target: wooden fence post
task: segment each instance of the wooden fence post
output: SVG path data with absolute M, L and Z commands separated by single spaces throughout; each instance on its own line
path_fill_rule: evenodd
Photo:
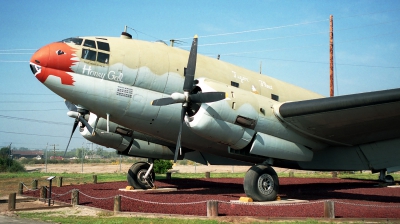
M 294 172 L 292 171 L 289 172 L 289 177 L 294 177 Z
M 114 213 L 120 212 L 121 210 L 121 197 L 122 196 L 119 195 L 115 196 L 114 201 Z
M 18 195 L 22 195 L 23 193 L 23 182 L 20 182 L 18 186 Z
M 335 218 L 334 201 L 325 201 L 324 204 L 324 217 L 327 218 L 331 218 L 331 219 Z
M 210 172 L 206 172 L 205 175 L 206 178 L 210 178 Z
M 13 193 L 9 194 L 8 206 L 8 210 L 11 211 L 15 210 L 16 208 L 16 193 Z
M 172 179 L 171 172 L 167 172 L 166 175 L 166 179 Z
M 97 184 L 97 175 L 93 175 L 93 183 L 96 184 Z
M 37 190 L 38 188 L 38 180 L 36 179 L 34 179 L 32 183 L 32 190 Z
M 47 188 L 44 186 L 42 186 L 40 190 L 40 199 L 45 199 L 47 198 Z M 47 200 L 43 200 L 45 201 Z
M 71 205 L 75 206 L 78 205 L 79 205 L 79 190 L 76 189 L 72 191 L 71 196 Z
M 63 177 L 58 177 L 57 182 L 57 187 L 62 187 L 63 183 L 62 184 L 63 180 Z
M 218 212 L 218 201 L 207 201 L 207 217 L 215 217 L 219 215 Z

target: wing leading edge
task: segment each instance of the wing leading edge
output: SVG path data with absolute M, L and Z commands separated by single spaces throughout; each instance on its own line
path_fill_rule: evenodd
M 283 121 L 295 129 L 313 137 L 338 145 L 356 145 L 397 138 L 400 137 L 400 89 L 395 89 L 348 95 L 335 97 L 284 103 L 274 109 L 275 114 Z

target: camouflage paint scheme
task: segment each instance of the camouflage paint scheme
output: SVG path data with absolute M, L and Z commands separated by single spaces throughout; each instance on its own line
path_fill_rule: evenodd
M 203 104 L 197 113 L 192 117 L 186 117 L 182 137 L 182 157 L 206 164 L 250 164 L 261 163 L 271 158 L 273 166 L 314 170 L 377 170 L 390 168 L 394 171 L 400 169 L 400 142 L 398 138 L 355 146 L 343 144 L 328 138 L 321 138 L 309 133 L 298 130 L 279 115 L 279 107 L 285 102 L 324 98 L 323 96 L 285 82 L 209 57 L 198 55 L 195 78 L 199 81 L 198 85 L 203 92 L 216 91 L 227 92 L 228 98 L 218 102 Z M 160 43 L 153 43 L 121 37 L 81 37 L 81 39 L 109 43 L 110 51 L 92 50 L 110 54 L 107 63 L 83 59 L 82 50 L 90 48 L 72 43 L 59 42 L 50 44 L 38 50 L 31 60 L 31 64 L 37 68 L 36 77 L 47 87 L 66 100 L 86 109 L 98 117 L 106 118 L 108 113 L 111 122 L 134 131 L 132 138 L 133 143 L 128 155 L 145 157 L 151 155 L 155 158 L 172 158 L 178 132 L 181 103 L 162 107 L 150 105 L 153 100 L 168 96 L 175 92 L 182 92 L 184 68 L 187 63 L 189 52 Z M 239 115 L 255 122 L 251 128 L 236 124 Z M 145 145 L 155 144 L 153 154 L 140 151 Z M 239 84 L 239 88 L 232 86 L 232 82 Z M 101 136 L 101 130 L 99 124 L 97 134 Z M 268 150 L 265 142 L 272 142 Z M 272 99 L 272 93 L 279 101 Z M 257 149 L 255 142 L 261 144 Z M 255 144 L 251 150 L 250 143 Z

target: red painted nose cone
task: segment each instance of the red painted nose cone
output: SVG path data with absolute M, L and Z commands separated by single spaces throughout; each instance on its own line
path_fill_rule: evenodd
M 42 66 L 46 67 L 49 60 L 49 45 L 45 46 L 36 51 L 32 57 L 31 58 L 30 62 L 31 62 L 40 66 Z

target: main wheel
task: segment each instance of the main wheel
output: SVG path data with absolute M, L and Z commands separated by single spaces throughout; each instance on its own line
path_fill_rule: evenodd
M 151 187 L 143 178 L 150 166 L 151 165 L 145 162 L 138 162 L 134 164 L 133 164 L 128 171 L 127 178 L 128 183 L 136 189 L 150 189 Z M 153 169 L 150 173 L 150 176 L 153 183 L 155 179 L 155 174 Z
M 255 165 L 248 170 L 244 178 L 244 190 L 247 196 L 251 198 L 255 201 L 271 201 L 276 200 L 279 188 L 279 180 L 277 175 L 273 168 L 269 166 L 263 165 Z

